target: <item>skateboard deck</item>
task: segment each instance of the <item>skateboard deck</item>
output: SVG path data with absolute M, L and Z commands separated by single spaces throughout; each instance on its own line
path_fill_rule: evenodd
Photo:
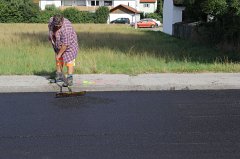
M 50 79 L 50 83 L 54 83 L 58 85 L 60 88 L 60 92 L 57 92 L 56 94 L 56 98 L 72 97 L 81 96 L 85 95 L 86 93 L 86 91 L 73 92 L 72 90 L 72 86 L 64 87 L 59 83 L 64 83 L 62 82 L 57 82 L 53 80 L 55 79 Z M 67 88 L 69 90 L 65 92 L 65 91 L 63 92 L 63 88 Z
M 68 91 L 70 92 L 60 92 L 56 93 L 56 98 L 71 97 L 82 96 L 86 94 L 86 91 L 74 92 Z

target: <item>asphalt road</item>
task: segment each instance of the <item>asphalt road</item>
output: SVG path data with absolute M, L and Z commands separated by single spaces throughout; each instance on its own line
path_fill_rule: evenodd
M 22 93 L 0 94 L 0 159 L 234 159 L 240 159 L 240 97 L 240 90 L 226 90 L 224 91 L 167 91 L 145 92 L 93 92 L 81 97 L 73 98 L 66 98 L 56 99 L 54 93 Z

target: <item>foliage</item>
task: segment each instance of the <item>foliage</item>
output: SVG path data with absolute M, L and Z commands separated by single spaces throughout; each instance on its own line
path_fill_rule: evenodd
M 160 14 L 161 18 L 163 15 L 163 0 L 158 0 L 157 3 L 157 8 L 156 13 Z
M 56 8 L 55 5 L 49 5 L 51 6 L 46 6 L 45 10 L 41 11 L 40 12 L 39 14 L 38 21 L 35 22 L 42 23 L 48 23 L 49 19 L 56 14 L 60 14 L 62 13 L 61 10 Z
M 94 13 L 84 11 L 80 11 L 75 8 L 68 8 L 63 11 L 62 11 L 54 6 L 56 5 L 50 5 L 46 6 L 45 10 L 40 10 L 40 9 L 37 4 L 33 3 L 33 1 L 31 0 L 0 0 L 0 22 L 3 23 L 48 23 L 49 19 L 56 14 L 62 14 L 72 22 L 75 23 L 106 23 L 109 13 L 109 11 L 107 7 L 101 7 Z
M 80 11 L 75 8 L 68 8 L 63 11 L 63 16 L 70 20 L 73 23 L 94 23 L 95 18 L 95 14 L 93 13 L 88 12 L 84 11 Z
M 162 18 L 161 14 L 157 13 L 149 13 L 145 15 L 146 18 L 150 18 L 158 20 L 161 22 L 162 22 Z
M 79 12 L 76 8 L 68 8 L 63 11 L 63 16 L 68 19 L 73 23 L 79 23 L 79 19 L 81 18 Z
M 215 43 L 220 44 L 222 44 L 218 46 L 226 46 L 226 45 L 232 49 L 236 49 L 235 48 L 239 49 L 240 47 L 240 1 L 238 0 L 185 0 L 186 10 L 186 15 L 188 15 L 187 21 L 202 21 L 204 22 L 205 32 L 208 36 L 209 38 L 208 40 Z M 207 20 L 207 16 L 212 18 L 208 19 Z
M 36 21 L 39 11 L 39 7 L 31 0 L 1 0 L 0 3 L 0 22 L 7 23 L 12 22 L 10 23 L 26 22 L 28 22 L 27 23 Z
M 96 21 L 94 22 L 99 23 L 107 23 L 107 22 L 109 15 L 110 11 L 109 11 L 108 7 L 102 6 L 97 9 L 95 15 L 96 13 Z

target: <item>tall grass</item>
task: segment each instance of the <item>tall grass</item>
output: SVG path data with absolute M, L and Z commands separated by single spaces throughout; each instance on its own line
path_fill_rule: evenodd
M 174 38 L 159 32 L 148 31 L 139 29 L 137 30 L 125 25 L 82 24 L 75 24 L 74 27 L 78 34 L 79 46 L 79 54 L 76 60 L 76 66 L 75 73 L 115 73 L 136 74 L 143 73 L 166 72 L 236 72 L 240 71 L 240 66 L 237 61 L 240 59 L 238 52 L 222 52 L 208 46 L 204 46 L 195 43 Z M 48 31 L 47 24 L 0 24 L 0 75 L 21 74 L 33 74 L 44 75 L 54 73 L 55 67 L 54 54 L 51 45 L 48 41 Z

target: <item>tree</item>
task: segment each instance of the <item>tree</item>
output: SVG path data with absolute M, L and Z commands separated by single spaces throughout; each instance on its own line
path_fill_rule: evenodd
M 109 11 L 108 7 L 103 6 L 101 7 L 100 7 L 97 9 L 95 15 L 96 13 L 96 23 L 107 23 L 107 22 L 109 15 L 110 11 Z
M 186 10 L 187 15 L 194 21 L 200 21 L 198 20 L 205 22 L 204 25 L 210 38 L 209 40 L 216 43 L 227 43 L 233 46 L 234 47 L 239 47 L 240 49 L 240 1 L 238 0 L 185 0 Z M 205 21 L 207 20 L 201 17 L 209 15 L 213 18 L 212 19 L 211 21 Z
M 1 0 L 0 3 L 0 22 L 16 22 L 14 23 L 21 22 L 32 22 L 38 17 L 39 11 L 39 7 L 35 4 L 34 4 L 32 0 Z
M 156 13 L 160 14 L 162 17 L 163 13 L 163 0 L 158 0 L 157 3 L 157 8 Z

